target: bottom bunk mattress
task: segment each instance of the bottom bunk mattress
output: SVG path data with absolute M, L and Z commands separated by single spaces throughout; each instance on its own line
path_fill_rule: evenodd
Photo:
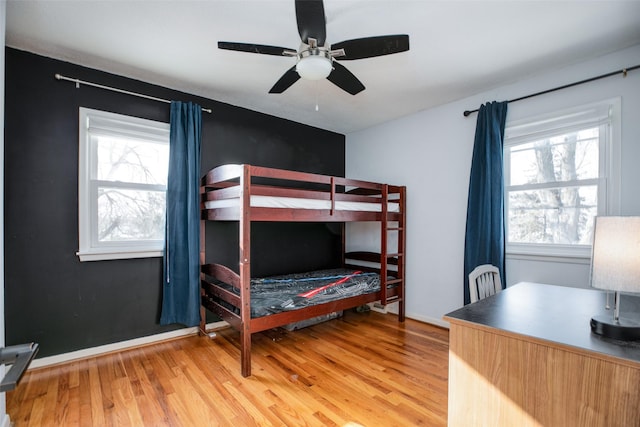
M 251 280 L 251 317 L 255 318 L 290 310 L 294 310 L 309 306 L 360 295 L 377 292 L 380 290 L 380 277 L 378 273 L 360 271 L 352 269 L 339 268 L 302 273 L 266 277 Z

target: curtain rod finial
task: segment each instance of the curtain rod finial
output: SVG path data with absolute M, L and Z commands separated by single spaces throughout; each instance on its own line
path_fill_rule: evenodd
M 60 74 L 56 73 L 54 76 L 57 80 L 61 80 L 62 76 Z
M 471 111 L 467 110 L 466 109 L 463 113 L 464 117 L 468 117 L 471 113 Z

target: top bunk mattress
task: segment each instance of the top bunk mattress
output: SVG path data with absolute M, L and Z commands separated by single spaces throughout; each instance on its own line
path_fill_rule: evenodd
M 250 203 L 251 207 L 297 209 L 328 210 L 332 208 L 330 200 L 270 196 L 252 195 L 250 199 Z M 337 201 L 336 200 L 334 210 L 351 211 L 382 212 L 382 203 L 361 202 Z M 205 209 L 211 209 L 237 207 L 240 202 L 240 197 L 232 198 L 205 202 Z M 393 202 L 389 202 L 387 208 L 388 212 L 400 212 L 400 207 L 399 203 Z

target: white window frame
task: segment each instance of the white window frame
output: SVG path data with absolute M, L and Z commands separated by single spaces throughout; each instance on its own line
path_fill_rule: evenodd
M 97 180 L 92 180 L 92 168 L 96 167 L 95 162 L 96 154 L 92 152 L 91 136 L 96 134 L 134 137 L 169 145 L 169 124 L 165 123 L 86 108 L 79 107 L 79 172 L 78 176 L 79 232 L 79 249 L 76 253 L 81 261 L 89 261 L 136 258 L 158 257 L 163 255 L 164 245 L 164 239 L 160 240 L 105 242 L 98 242 L 97 233 L 97 193 L 98 189 Z M 166 186 L 159 184 L 155 190 L 166 191 Z M 123 188 L 135 188 L 135 184 L 123 184 Z M 144 189 L 152 189 L 147 184 Z
M 508 122 L 505 128 L 504 151 L 505 203 L 505 224 L 506 252 L 508 257 L 523 259 L 566 261 L 589 261 L 591 254 L 591 245 L 577 245 L 514 243 L 509 242 L 508 217 L 510 158 L 507 151 L 513 146 L 561 132 L 566 132 L 591 126 L 600 126 L 605 134 L 601 136 L 599 150 L 599 177 L 592 182 L 598 184 L 598 208 L 597 215 L 616 215 L 620 213 L 621 115 L 621 99 L 618 97 L 549 114 Z M 526 185 L 516 186 L 519 190 L 528 189 Z M 532 184 L 532 188 L 545 187 L 540 184 Z

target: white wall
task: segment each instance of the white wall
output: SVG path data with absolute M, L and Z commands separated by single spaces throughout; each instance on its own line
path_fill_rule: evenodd
M 0 164 L 0 264 L 0 348 L 4 347 L 5 341 L 4 308 L 4 220 L 3 216 L 4 210 L 4 169 L 4 84 L 5 80 L 4 76 L 5 64 L 4 56 L 5 36 L 6 2 L 2 1 L 0 4 L 0 45 L 2 48 L 0 54 L 0 131 Z M 5 393 L 0 393 L 0 426 L 9 426 L 9 418 L 6 414 L 6 408 Z M 4 377 L 4 366 L 0 366 L 0 378 Z
M 463 111 L 478 108 L 483 102 L 511 99 L 635 65 L 640 64 L 640 44 L 631 48 L 593 60 L 510 84 L 458 101 L 431 109 L 346 136 L 346 173 L 348 177 L 385 182 L 407 186 L 407 254 L 406 258 L 407 300 L 407 316 L 440 324 L 443 315 L 463 305 L 463 266 L 467 195 L 476 118 L 475 114 L 467 118 L 463 117 Z M 622 166 L 621 215 L 640 214 L 640 168 L 636 165 L 640 157 L 640 70 L 635 70 L 625 78 L 620 75 L 510 104 L 506 121 L 515 120 L 620 96 L 622 100 Z M 569 263 L 551 262 L 547 260 L 525 260 L 508 257 L 506 268 L 508 285 L 522 281 L 534 281 L 573 286 L 588 286 L 588 260 Z M 349 234 L 351 248 L 360 248 L 368 243 L 361 232 L 362 227 L 350 227 Z

